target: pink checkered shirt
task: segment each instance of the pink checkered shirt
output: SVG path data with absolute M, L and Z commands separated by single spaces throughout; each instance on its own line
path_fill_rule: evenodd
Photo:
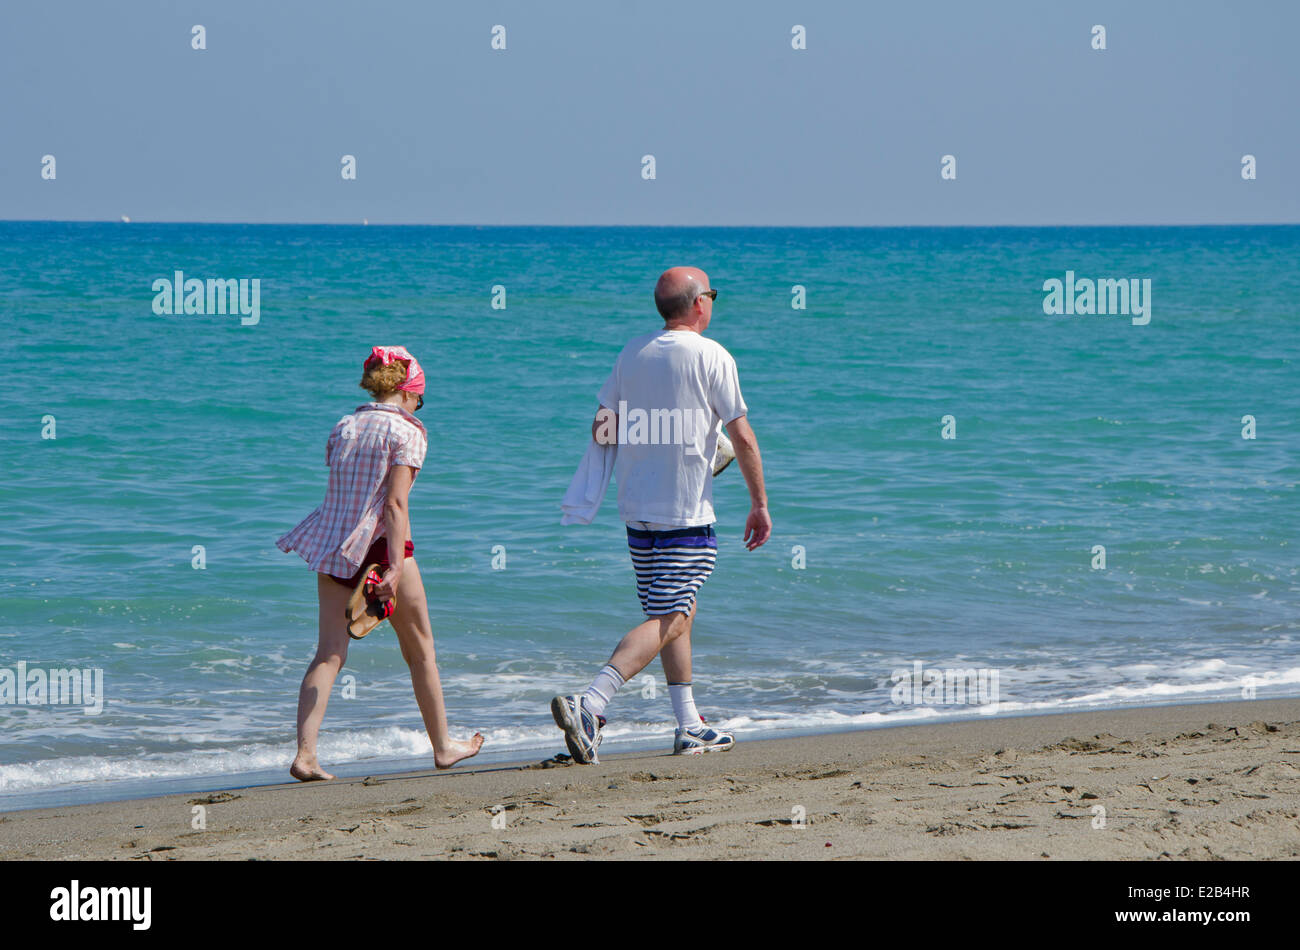
M 393 405 L 374 402 L 358 407 L 354 413 L 343 417 L 335 426 L 327 441 L 326 460 L 331 472 L 324 502 L 298 525 L 276 542 L 281 551 L 299 553 L 313 570 L 341 577 L 352 576 L 362 565 L 362 560 L 375 538 L 383 535 L 388 473 L 393 465 L 407 465 L 420 470 L 427 452 L 427 433 L 424 426 L 411 414 Z

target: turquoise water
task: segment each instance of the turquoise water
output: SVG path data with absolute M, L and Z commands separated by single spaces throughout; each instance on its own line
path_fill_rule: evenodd
M 459 735 L 481 728 L 496 755 L 539 758 L 563 749 L 546 707 L 552 693 L 581 689 L 640 613 L 612 493 L 593 526 L 560 528 L 559 501 L 584 448 L 596 393 L 624 340 L 657 325 L 650 296 L 656 275 L 676 262 L 703 266 L 720 292 L 710 333 L 734 354 L 764 456 L 776 534 L 753 554 L 740 544 L 748 496 L 734 465 L 717 482 L 719 567 L 703 591 L 695 632 L 697 699 L 705 716 L 750 736 L 983 714 L 972 706 L 894 704 L 892 672 L 912 665 L 997 669 L 1001 713 L 1242 696 L 1300 695 L 1298 560 L 1300 228 L 792 229 L 407 228 L 0 223 L 0 310 L 5 324 L 0 551 L 0 666 L 103 668 L 107 701 L 101 716 L 66 707 L 0 706 L 0 795 L 106 795 L 120 782 L 209 781 L 286 769 L 292 753 L 296 689 L 316 640 L 315 580 L 298 557 L 279 553 L 273 542 L 321 501 L 325 437 L 336 420 L 368 397 L 355 384 L 371 344 L 403 343 L 424 363 L 430 452 L 412 497 L 413 534 L 429 594 L 447 699 Z M 335 691 L 320 749 L 326 765 L 365 771 L 380 761 L 432 765 L 391 628 L 352 647 L 356 699 Z M 245 327 L 235 315 L 154 315 L 152 281 L 180 269 L 189 277 L 259 278 L 260 322 Z M 1078 276 L 1152 279 L 1150 325 L 1121 316 L 1045 316 L 1043 281 Z M 612 705 L 608 745 L 671 742 L 671 712 L 657 662 L 654 698 L 640 680 Z M 807 310 L 790 309 L 792 285 L 807 287 Z M 506 286 L 506 310 L 489 307 L 494 284 Z M 1093 545 L 1106 546 L 1107 569 L 1092 569 Z M 1240 437 L 1245 414 L 1256 417 L 1257 439 Z M 956 439 L 939 437 L 946 414 L 956 417 Z M 492 570 L 493 546 L 506 548 L 506 570 Z M 205 546 L 206 569 L 191 567 L 193 546 Z M 44 416 L 54 416 L 57 438 L 41 439 Z

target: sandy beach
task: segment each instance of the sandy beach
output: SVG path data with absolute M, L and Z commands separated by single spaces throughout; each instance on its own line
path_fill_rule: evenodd
M 1283 859 L 1300 857 L 1300 700 L 1268 700 L 982 720 L 739 743 L 733 751 L 702 756 L 655 754 L 608 755 L 598 766 L 524 764 L 409 773 L 8 813 L 0 815 L 0 859 L 148 860 L 213 859 L 917 859 Z M 196 806 L 203 806 L 206 830 L 192 828 Z

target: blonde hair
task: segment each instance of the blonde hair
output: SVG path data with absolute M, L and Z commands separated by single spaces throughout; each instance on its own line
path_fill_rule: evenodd
M 375 399 L 379 400 L 395 392 L 406 381 L 409 361 L 405 360 L 394 360 L 386 365 L 377 360 L 365 369 L 359 386 L 369 391 Z

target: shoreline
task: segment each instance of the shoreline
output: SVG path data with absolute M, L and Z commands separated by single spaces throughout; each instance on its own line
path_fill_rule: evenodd
M 144 800 L 173 795 L 236 792 L 294 783 L 284 781 L 289 771 L 287 765 L 233 772 L 218 772 L 189 775 L 116 779 L 97 785 L 85 783 L 0 793 L 0 816 L 34 810 Z M 749 736 L 741 729 L 736 742 L 748 744 L 777 740 L 815 739 L 852 733 L 907 728 L 919 725 L 942 726 L 968 722 L 1146 709 L 1201 706 L 1235 702 L 1221 697 L 1124 706 L 1087 706 L 1075 709 L 1049 708 L 1022 709 L 1000 713 L 967 713 L 893 722 L 887 721 L 766 729 Z M 433 771 L 432 752 L 403 758 L 381 757 L 325 764 L 341 780 L 396 777 Z M 549 747 L 529 746 L 500 750 L 490 747 L 470 762 L 470 769 L 497 768 L 527 768 L 564 749 L 559 733 Z M 671 724 L 666 724 L 665 736 L 607 740 L 603 747 L 609 756 L 661 752 L 671 735 Z M 1300 696 L 1261 697 L 1261 701 L 1300 701 Z M 286 743 L 286 763 L 292 758 L 292 744 Z
M 681 757 L 657 751 L 608 753 L 596 767 L 529 762 L 473 763 L 442 773 L 431 767 L 316 783 L 260 785 L 0 813 L 0 859 L 92 860 L 434 858 L 1042 858 L 1300 858 L 1300 699 L 1271 699 L 993 717 L 741 741 L 731 752 Z

